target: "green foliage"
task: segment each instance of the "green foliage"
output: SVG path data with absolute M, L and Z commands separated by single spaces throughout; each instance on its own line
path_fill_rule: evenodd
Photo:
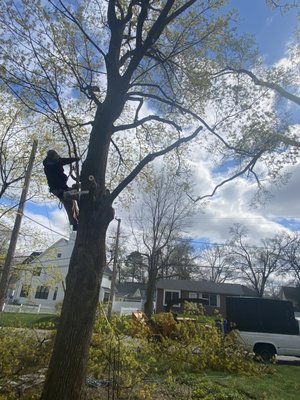
M 259 400 L 271 400 L 273 383 L 278 380 L 278 389 L 285 387 L 284 392 L 300 390 L 297 384 L 297 368 L 293 377 L 293 368 L 289 366 L 284 371 L 282 366 L 266 366 L 252 361 L 236 343 L 236 337 L 234 333 L 224 337 L 214 325 L 214 318 L 201 315 L 189 320 L 176 323 L 171 313 L 162 313 L 155 316 L 150 324 L 135 321 L 129 317 L 113 317 L 110 324 L 101 309 L 96 319 L 91 345 L 88 375 L 112 385 L 108 388 L 88 389 L 87 395 L 89 400 L 107 398 L 109 389 L 120 400 L 169 400 L 246 400 L 255 398 Z M 29 387 L 39 375 L 45 375 L 53 340 L 51 333 L 19 328 L 0 328 L 0 400 L 34 400 L 39 398 L 41 386 Z M 23 387 L 24 377 L 33 377 L 25 391 Z M 288 388 L 284 385 L 285 380 L 289 381 Z M 287 395 L 286 399 L 294 399 Z
M 140 385 L 146 376 L 149 370 L 149 366 L 141 361 L 151 357 L 147 346 L 144 348 L 146 341 L 142 339 L 143 333 L 137 332 L 133 321 L 125 317 L 120 317 L 113 316 L 110 324 L 105 315 L 101 310 L 96 321 L 92 340 L 90 350 L 89 373 L 98 379 L 111 382 L 119 396 L 125 391 L 128 396 L 133 396 L 134 390 L 141 391 Z M 137 336 L 134 340 L 130 334 L 136 330 Z M 141 354 L 139 352 L 143 349 Z
M 187 320 L 181 322 L 171 326 L 170 319 L 170 315 L 166 314 L 165 326 L 174 328 L 171 335 L 162 335 L 160 343 L 153 343 L 153 354 L 155 354 L 155 366 L 161 373 L 165 373 L 170 370 L 177 374 L 181 372 L 200 372 L 206 369 L 210 369 L 248 374 L 264 373 L 264 367 L 254 363 L 251 359 L 247 357 L 242 347 L 240 347 L 237 341 L 237 335 L 234 331 L 225 337 L 212 322 Z M 160 327 L 164 316 L 160 316 Z M 167 332 L 165 327 L 163 332 Z
M 230 388 L 223 388 L 220 386 L 207 381 L 204 381 L 198 385 L 196 389 L 193 390 L 192 395 L 192 399 L 213 400 L 244 400 L 248 398 L 246 396 L 239 393 L 235 390 L 231 390 Z
M 24 396 L 20 397 L 25 387 L 23 382 L 28 381 L 28 387 L 34 386 L 37 379 L 39 378 L 37 374 L 44 374 L 48 364 L 52 347 L 53 338 L 52 334 L 40 334 L 36 331 L 19 328 L 0 328 L 0 389 L 0 399 L 12 400 L 17 398 L 28 399 L 35 399 L 39 398 L 35 394 L 31 393 L 29 398 L 29 392 Z
M 249 376 L 268 374 L 269 368 L 254 362 L 237 343 L 237 338 L 234 332 L 226 336 L 220 333 L 212 318 L 200 316 L 194 320 L 176 322 L 171 313 L 162 313 L 155 315 L 149 324 L 132 320 L 126 317 L 114 317 L 110 324 L 102 311 L 97 318 L 90 353 L 89 374 L 98 379 L 111 382 L 120 398 L 133 399 L 150 399 L 156 389 L 156 383 L 149 384 L 149 378 L 167 376 L 166 382 L 168 386 L 175 384 L 175 377 L 191 373 L 201 374 L 207 370 L 225 371 Z M 192 398 L 209 400 L 214 397 L 200 397 L 201 393 L 209 395 L 209 388 L 205 391 L 205 384 L 196 388 Z M 243 399 L 243 397 L 238 397 L 228 391 L 223 392 L 220 387 L 215 393 L 220 393 L 220 399 Z
M 185 302 L 184 305 L 184 312 L 191 315 L 204 315 L 204 308 L 202 304 L 200 302 L 199 304 L 190 302 Z

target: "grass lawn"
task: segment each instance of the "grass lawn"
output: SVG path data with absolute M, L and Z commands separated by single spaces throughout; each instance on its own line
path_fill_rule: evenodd
M 238 374 L 231 374 L 213 371 L 204 371 L 203 373 L 174 376 L 169 380 L 161 376 L 153 377 L 149 377 L 148 384 L 154 384 L 156 388 L 151 395 L 151 400 L 299 400 L 300 386 L 300 367 L 289 365 L 276 365 L 271 367 L 272 373 L 266 376 L 245 376 Z M 88 400 L 94 400 L 103 399 L 107 398 L 108 388 L 104 388 L 96 390 L 89 389 L 88 394 Z M 135 400 L 150 399 L 142 395 L 134 397 Z M 120 398 L 123 400 L 127 399 L 125 392 Z
M 274 374 L 270 374 L 262 377 L 251 377 L 228 375 L 222 376 L 216 373 L 210 376 L 210 379 L 214 382 L 236 390 L 238 392 L 246 395 L 246 399 L 269 400 L 296 400 L 300 398 L 300 366 L 284 365 L 276 365 L 271 368 L 274 370 Z
M 35 328 L 39 328 L 44 329 L 49 328 L 53 328 L 53 323 L 56 327 L 58 320 L 58 316 L 51 314 L 41 314 L 19 313 L 10 313 L 0 312 L 0 326 L 7 327 L 12 327 Z

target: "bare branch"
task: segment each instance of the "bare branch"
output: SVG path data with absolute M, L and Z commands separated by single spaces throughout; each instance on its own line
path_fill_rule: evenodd
M 295 103 L 299 105 L 300 105 L 300 97 L 293 94 L 287 91 L 279 85 L 275 83 L 271 82 L 264 81 L 259 79 L 255 74 L 250 71 L 246 70 L 242 68 L 238 69 L 236 69 L 232 68 L 228 66 L 224 69 L 234 72 L 238 74 L 245 74 L 250 77 L 255 84 L 256 85 L 265 87 L 273 90 L 282 96 Z
M 203 128 L 204 127 L 200 126 L 190 135 L 179 139 L 172 144 L 161 150 L 147 155 L 131 172 L 113 191 L 109 196 L 112 202 L 133 180 L 141 171 L 145 166 L 151 162 L 156 158 L 168 153 L 169 152 L 185 143 L 186 143 L 194 139 Z
M 175 128 L 179 131 L 183 130 L 182 129 L 181 127 L 174 122 L 158 116 L 156 115 L 150 115 L 140 120 L 138 120 L 131 124 L 119 125 L 121 126 L 114 127 L 113 131 L 114 133 L 119 131 L 136 128 L 137 127 L 142 125 L 147 122 L 152 121 L 156 121 L 173 126 Z
M 238 151 L 242 154 L 246 154 L 245 150 L 241 148 L 237 149 L 236 147 L 232 146 L 223 139 L 206 121 L 197 114 L 189 109 L 184 107 L 177 102 L 175 101 L 169 100 L 162 98 L 159 96 L 148 93 L 140 92 L 128 92 L 127 97 L 128 95 L 128 99 L 131 99 L 131 96 L 136 96 L 147 97 L 168 105 L 177 109 L 183 114 L 187 114 L 191 116 L 201 123 L 202 125 L 222 142 L 225 147 L 231 150 Z
M 113 140 L 112 138 L 111 141 L 111 142 L 115 148 L 119 155 L 120 159 L 123 164 L 125 164 L 124 160 L 120 151 L 120 150 L 116 144 Z
M 206 198 L 210 198 L 214 196 L 218 189 L 224 185 L 225 184 L 235 179 L 240 176 L 241 176 L 248 171 L 253 173 L 257 180 L 257 177 L 252 170 L 258 160 L 262 155 L 265 151 L 265 149 L 257 153 L 247 164 L 242 170 L 234 174 L 230 177 L 224 180 L 220 183 L 216 185 L 211 194 L 209 194 L 195 198 L 194 198 L 188 194 L 187 194 L 190 199 L 195 202 L 202 200 Z

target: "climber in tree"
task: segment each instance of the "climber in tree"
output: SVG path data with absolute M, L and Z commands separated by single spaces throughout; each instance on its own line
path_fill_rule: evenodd
M 78 222 L 77 218 L 78 216 L 78 208 L 77 204 L 75 200 L 67 199 L 64 198 L 64 193 L 73 189 L 67 186 L 67 177 L 64 172 L 63 166 L 79 160 L 79 158 L 74 157 L 68 158 L 64 158 L 60 157 L 58 153 L 54 150 L 49 150 L 46 157 L 43 162 L 45 175 L 46 175 L 49 188 L 50 192 L 56 196 L 61 201 L 65 208 L 69 219 L 70 225 L 72 225 L 74 231 L 76 231 Z

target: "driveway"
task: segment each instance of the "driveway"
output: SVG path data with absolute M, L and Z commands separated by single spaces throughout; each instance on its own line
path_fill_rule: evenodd
M 300 367 L 300 358 L 296 357 L 281 356 L 277 356 L 276 358 L 277 360 L 277 364 L 281 365 L 285 365 L 298 366 Z

